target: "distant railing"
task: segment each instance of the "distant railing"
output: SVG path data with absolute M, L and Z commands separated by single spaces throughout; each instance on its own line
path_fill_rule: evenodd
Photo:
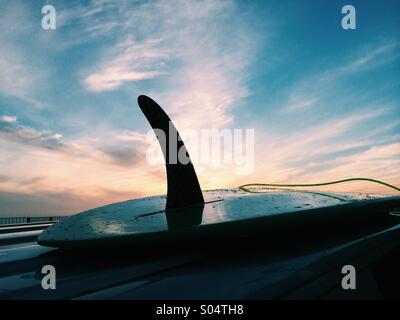
M 56 216 L 54 217 L 10 217 L 0 218 L 0 225 L 17 224 L 35 223 L 48 222 L 57 222 L 67 217 L 63 216 Z

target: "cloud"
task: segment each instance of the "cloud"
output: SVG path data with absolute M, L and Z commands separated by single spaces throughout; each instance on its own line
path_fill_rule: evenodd
M 157 48 L 158 41 L 153 39 L 149 40 L 144 43 L 137 43 L 133 40 L 129 39 L 120 44 L 115 57 L 106 59 L 100 71 L 92 73 L 85 78 L 84 82 L 88 89 L 94 91 L 108 91 L 117 89 L 126 82 L 133 81 L 137 81 L 154 78 L 162 74 L 163 66 L 164 62 L 168 57 L 166 50 Z
M 295 97 L 297 98 L 291 97 L 290 100 L 292 101 L 288 106 L 283 108 L 282 110 L 285 112 L 291 112 L 295 111 L 302 110 L 313 107 L 318 100 L 317 98 L 307 98 L 303 99 L 300 97 Z
M 118 19 L 111 20 L 111 16 L 119 15 L 123 12 L 118 11 L 120 7 L 124 7 L 125 3 L 119 3 L 117 4 L 113 1 L 92 1 L 94 0 L 84 3 L 72 4 L 68 3 L 68 5 L 59 7 L 60 8 L 57 12 L 57 23 L 60 28 L 65 28 L 72 27 L 75 25 L 79 26 L 81 32 L 78 36 L 78 41 L 72 44 L 78 44 L 85 40 L 87 41 L 98 36 L 104 36 L 114 29 L 121 25 Z
M 357 72 L 371 68 L 375 68 L 384 63 L 388 63 L 400 57 L 399 52 L 399 43 L 396 41 L 386 41 L 388 42 L 372 47 L 366 48 L 364 53 L 357 56 L 351 60 L 344 66 L 336 71 L 336 75 L 347 75 L 350 73 Z
M 342 64 L 306 77 L 287 91 L 288 101 L 287 105 L 283 110 L 287 117 L 292 116 L 298 117 L 300 112 L 318 107 L 309 117 L 296 123 L 296 129 L 285 133 L 282 137 L 270 133 L 261 135 L 263 150 L 268 150 L 268 155 L 258 156 L 257 176 L 264 176 L 266 181 L 281 183 L 308 183 L 334 180 L 356 176 L 382 179 L 395 185 L 400 183 L 398 168 L 398 136 L 389 134 L 399 125 L 396 119 L 398 109 L 396 101 L 389 99 L 366 99 L 365 93 L 361 97 L 356 93 L 341 93 L 341 86 L 345 80 L 390 63 L 398 58 L 398 42 L 388 41 L 379 45 L 370 45 L 366 52 L 356 49 L 358 53 L 349 55 Z M 392 192 L 373 184 L 351 184 L 331 186 L 327 189 L 344 191 L 377 192 Z M 330 116 L 328 120 L 321 120 L 325 114 Z M 340 109 L 340 105 L 345 105 L 346 109 Z M 336 100 L 332 107 L 332 99 Z M 331 112 L 330 108 L 338 112 Z M 394 119 L 388 122 L 387 118 Z M 366 101 L 362 106 L 362 101 Z
M 11 123 L 15 122 L 17 121 L 17 117 L 15 116 L 10 116 L 4 115 L 6 116 L 1 116 L 0 118 L 0 122 Z
M 30 54 L 29 43 L 26 39 L 30 39 L 38 34 L 34 30 L 36 20 L 32 18 L 28 8 L 20 2 L 15 1 L 11 2 L 1 2 L 0 9 L 2 13 L 2 18 L 0 22 L 0 93 L 3 95 L 17 98 L 32 106 L 37 107 L 43 105 L 35 97 L 35 93 L 37 86 L 44 78 L 46 73 L 45 69 L 41 68 L 38 57 Z
M 359 108 L 347 115 L 338 115 L 333 119 L 322 122 L 310 127 L 306 125 L 301 130 L 280 136 L 272 133 L 259 135 L 256 144 L 256 169 L 254 175 L 246 177 L 246 183 L 254 182 L 277 183 L 309 183 L 330 181 L 352 177 L 366 177 L 380 179 L 396 185 L 400 184 L 400 174 L 398 170 L 400 163 L 398 139 L 388 133 L 398 122 L 394 121 L 375 130 L 369 129 L 374 127 L 374 123 L 380 122 L 389 115 L 393 115 L 394 109 L 376 108 L 371 107 Z M 350 184 L 330 186 L 326 190 L 394 193 L 389 189 L 372 184 L 365 184 L 350 183 Z M 236 178 L 236 184 L 243 183 Z
M 1 175 L 0 173 L 0 183 L 9 181 L 11 179 L 10 177 L 6 175 Z
M 349 155 L 328 159 L 324 161 L 319 161 L 318 166 L 324 167 L 324 170 L 314 170 L 314 164 L 305 169 L 304 177 L 314 180 L 321 180 L 334 179 L 342 177 L 368 177 L 382 180 L 388 183 L 399 186 L 400 184 L 400 174 L 397 168 L 400 167 L 400 143 L 384 143 L 386 144 L 369 146 L 366 150 Z M 378 192 L 392 194 L 396 192 L 391 189 L 373 184 L 365 183 L 354 183 L 335 187 L 345 191 L 352 191 L 356 190 L 360 192 Z
M 16 117 L 9 117 L 0 120 L 0 138 L 8 142 L 15 143 L 30 147 L 43 149 L 53 153 L 62 153 L 71 159 L 84 157 L 96 162 L 101 162 L 124 167 L 134 167 L 139 165 L 144 162 L 147 143 L 143 134 L 128 131 L 108 133 L 107 137 L 93 139 L 89 137 L 82 137 L 75 141 L 71 142 L 66 142 L 61 134 L 45 130 L 40 131 L 33 128 L 17 124 L 9 120 Z
M 17 117 L 11 117 L 9 116 L 5 118 L 3 116 L 0 120 L 0 138 L 18 143 L 47 149 L 56 150 L 62 150 L 66 152 L 73 151 L 75 148 L 71 145 L 65 144 L 62 140 L 62 135 L 58 133 L 54 133 L 49 131 L 39 131 L 33 128 L 20 125 L 15 123 Z
M 295 85 L 288 90 L 288 103 L 282 108 L 283 113 L 288 113 L 308 110 L 317 106 L 327 105 L 326 100 L 332 92 L 337 93 L 344 80 L 346 80 L 350 77 L 392 62 L 399 58 L 399 42 L 387 40 L 386 42 L 377 44 L 371 44 L 363 50 L 358 49 L 356 54 L 352 54 L 346 57 L 341 64 L 304 77 L 301 81 L 296 82 Z
M 103 152 L 109 156 L 115 164 L 122 166 L 131 166 L 136 165 L 138 161 L 143 160 L 143 154 L 142 154 L 133 146 L 116 146 L 118 147 L 113 147 L 103 148 Z
M 128 36 L 121 37 L 112 48 L 106 49 L 101 60 L 93 66 L 83 81 L 87 89 L 98 92 L 116 90 L 129 83 L 134 83 L 143 80 L 158 79 L 157 92 L 150 92 L 173 116 L 175 120 L 183 127 L 199 128 L 203 126 L 212 127 L 224 127 L 233 121 L 229 111 L 250 93 L 246 85 L 246 70 L 256 56 L 257 49 L 260 44 L 256 35 L 249 38 L 248 34 L 254 34 L 251 17 L 241 12 L 233 1 L 204 1 L 200 3 L 196 1 L 177 1 L 173 2 L 155 1 L 133 6 L 126 5 L 119 19 L 120 27 Z M 264 30 L 264 39 L 269 30 Z M 98 26 L 94 23 L 93 28 Z
M 28 64 L 23 57 L 20 56 L 20 50 L 15 48 L 13 49 L 9 46 L 5 47 L 0 48 L 0 92 L 5 95 L 9 96 L 13 96 L 31 104 L 36 105 L 39 103 L 32 97 L 32 92 L 41 72 L 36 68 Z

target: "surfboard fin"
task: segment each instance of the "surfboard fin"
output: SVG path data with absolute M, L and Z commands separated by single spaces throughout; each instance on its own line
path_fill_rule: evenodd
M 198 179 L 189 155 L 185 146 L 179 134 L 171 120 L 162 108 L 153 100 L 149 97 L 141 94 L 138 98 L 138 104 L 143 113 L 155 132 L 163 153 L 166 165 L 167 179 L 167 197 L 166 210 L 181 208 L 204 203 L 204 200 Z M 181 162 L 178 155 L 184 155 L 185 163 Z

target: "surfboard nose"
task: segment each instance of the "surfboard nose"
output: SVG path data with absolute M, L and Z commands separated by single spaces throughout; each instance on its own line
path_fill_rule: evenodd
M 193 165 L 184 143 L 176 128 L 164 110 L 152 99 L 144 94 L 138 97 L 138 104 L 151 126 L 155 132 L 164 156 L 167 174 L 167 195 L 166 210 L 176 209 L 198 204 L 204 203 L 204 200 L 198 179 Z M 180 157 L 184 156 L 183 162 Z M 161 133 L 163 136 L 162 140 L 160 137 Z

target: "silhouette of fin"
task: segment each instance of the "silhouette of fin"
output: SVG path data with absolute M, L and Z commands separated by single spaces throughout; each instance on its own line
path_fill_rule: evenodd
M 181 208 L 188 206 L 205 203 L 198 179 L 185 146 L 178 132 L 170 119 L 163 109 L 152 99 L 144 95 L 139 95 L 138 100 L 139 106 L 155 132 L 160 143 L 163 153 L 166 165 L 167 177 L 167 197 L 166 210 Z M 180 162 L 177 153 L 186 155 L 185 164 Z M 164 134 L 165 141 L 161 141 L 160 129 Z

